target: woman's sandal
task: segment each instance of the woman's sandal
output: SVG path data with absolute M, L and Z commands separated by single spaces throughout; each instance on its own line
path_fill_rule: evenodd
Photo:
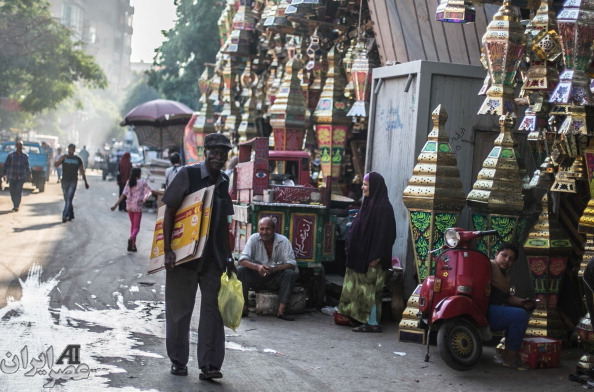
M 382 330 L 381 326 L 377 325 L 362 324 L 352 329 L 353 332 L 370 332 L 377 333 L 382 332 Z

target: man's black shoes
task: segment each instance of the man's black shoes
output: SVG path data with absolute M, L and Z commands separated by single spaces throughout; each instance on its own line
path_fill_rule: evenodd
M 220 370 L 212 369 L 213 368 L 206 369 L 208 368 L 203 368 L 202 370 L 201 368 L 201 372 L 199 375 L 199 379 L 202 380 L 208 380 L 219 379 L 223 377 L 223 376 Z
M 174 364 L 172 364 L 171 367 L 171 374 L 178 376 L 186 376 L 188 375 L 188 371 L 187 366 L 182 366 Z

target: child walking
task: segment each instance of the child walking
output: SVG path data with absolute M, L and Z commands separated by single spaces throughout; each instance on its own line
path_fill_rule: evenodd
M 136 238 L 139 231 L 142 214 L 142 205 L 153 192 L 147 182 L 141 178 L 141 168 L 133 168 L 131 172 L 130 177 L 125 186 L 122 193 L 116 202 L 111 208 L 113 212 L 123 200 L 126 200 L 126 206 L 131 225 L 130 237 L 128 241 L 128 246 L 127 250 L 133 252 L 137 252 L 136 242 Z

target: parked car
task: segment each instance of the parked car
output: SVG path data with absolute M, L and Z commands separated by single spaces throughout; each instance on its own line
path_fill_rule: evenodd
M 47 172 L 48 174 L 50 169 L 47 154 L 42 150 L 40 142 L 31 142 L 25 141 L 23 144 L 23 152 L 27 154 L 32 175 L 31 180 L 32 184 L 41 192 L 44 192 Z M 10 153 L 16 150 L 16 143 L 14 142 L 5 142 L 0 145 L 0 172 L 4 175 L 4 163 L 9 153 Z

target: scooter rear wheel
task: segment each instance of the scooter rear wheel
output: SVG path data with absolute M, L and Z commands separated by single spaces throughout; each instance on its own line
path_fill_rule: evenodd
M 437 338 L 437 343 L 440 356 L 448 366 L 456 370 L 463 371 L 471 369 L 478 361 L 482 353 L 482 342 L 479 334 L 476 328 L 469 322 L 462 318 L 455 318 L 444 322 L 439 328 Z

